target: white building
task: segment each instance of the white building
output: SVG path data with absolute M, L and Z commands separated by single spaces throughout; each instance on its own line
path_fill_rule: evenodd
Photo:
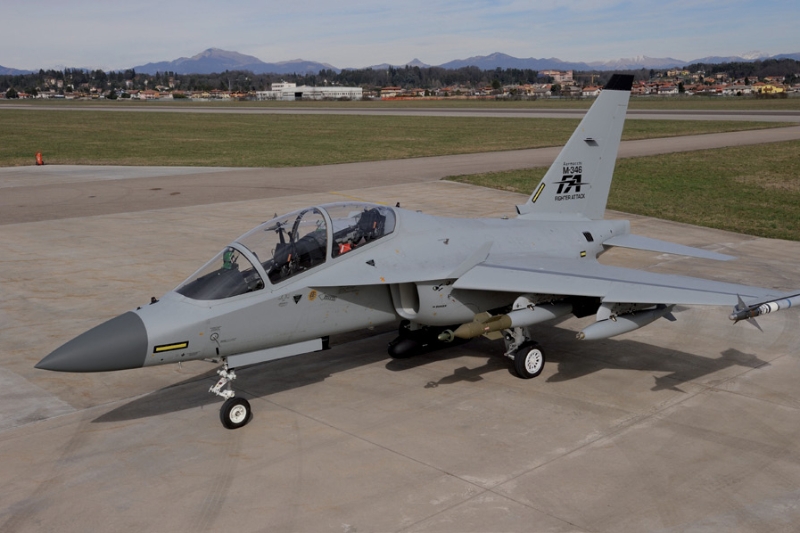
M 359 87 L 352 87 L 330 86 L 320 87 L 298 86 L 294 83 L 282 82 L 278 83 L 272 83 L 270 91 L 256 91 L 257 100 L 273 100 L 292 101 L 302 99 L 320 100 L 327 99 L 340 99 L 361 100 L 363 95 L 363 90 Z
M 549 76 L 553 79 L 554 83 L 565 85 L 569 85 L 574 83 L 573 74 L 572 70 L 565 71 L 551 70 L 543 70 L 540 74 L 544 76 Z

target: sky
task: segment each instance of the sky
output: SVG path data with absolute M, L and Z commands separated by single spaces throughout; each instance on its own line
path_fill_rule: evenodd
M 268 63 L 300 58 L 327 63 L 339 68 L 358 68 L 382 63 L 405 64 L 415 58 L 434 66 L 451 60 L 500 52 L 521 58 L 557 58 L 567 61 L 604 61 L 638 56 L 669 57 L 688 61 L 702 57 L 742 55 L 755 51 L 768 55 L 800 52 L 800 3 L 796 0 L 445 0 L 346 0 L 238 1 L 202 0 L 105 0 L 29 0 L 6 3 L 0 11 L 0 66 L 32 70 L 64 67 L 119 70 L 147 63 L 193 56 L 208 48 L 218 48 L 254 56 Z

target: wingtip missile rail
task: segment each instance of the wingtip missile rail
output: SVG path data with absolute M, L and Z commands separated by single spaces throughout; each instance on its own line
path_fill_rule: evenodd
M 737 322 L 744 320 L 752 319 L 762 315 L 796 306 L 800 306 L 800 294 L 796 294 L 785 298 L 778 299 L 764 303 L 747 306 L 740 298 L 740 303 L 734 309 L 729 317 L 731 321 Z

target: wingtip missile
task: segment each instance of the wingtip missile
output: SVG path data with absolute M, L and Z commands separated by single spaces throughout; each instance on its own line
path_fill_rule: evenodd
M 739 295 L 738 302 L 729 316 L 729 319 L 735 323 L 745 320 L 754 324 L 759 329 L 761 329 L 755 321 L 755 318 L 762 315 L 790 308 L 790 307 L 800 305 L 800 294 L 796 294 L 788 297 L 753 305 L 746 305 Z

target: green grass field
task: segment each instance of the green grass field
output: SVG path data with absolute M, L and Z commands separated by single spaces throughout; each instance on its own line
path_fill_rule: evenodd
M 800 240 L 800 140 L 780 143 L 736 147 L 618 160 L 608 206 L 615 210 L 765 237 Z M 548 169 L 542 167 L 527 170 L 455 177 L 450 180 L 529 194 Z
M 564 144 L 578 123 L 577 119 L 356 116 L 338 115 L 276 115 L 173 113 L 136 113 L 97 111 L 89 108 L 79 111 L 0 109 L 0 166 L 33 165 L 35 152 L 42 151 L 47 164 L 224 166 L 241 167 L 314 165 L 555 146 Z M 609 202 L 611 209 L 762 236 L 800 240 L 800 141 L 619 160 Z M 784 124 L 704 121 L 658 121 L 636 120 L 627 122 L 622 137 L 626 140 L 774 127 Z M 458 181 L 529 193 L 547 169 L 540 169 L 452 178 Z
M 0 146 L 0 166 L 32 165 L 35 152 L 42 152 L 47 164 L 142 165 L 265 167 L 317 165 L 542 147 L 564 144 L 578 123 L 578 119 L 435 117 L 382 116 L 166 113 L 144 113 L 97 111 L 86 109 L 79 111 L 4 109 L 0 110 L 0 130 L 4 139 Z M 637 120 L 627 122 L 623 136 L 625 140 L 775 127 L 783 124 L 730 121 L 659 121 Z

